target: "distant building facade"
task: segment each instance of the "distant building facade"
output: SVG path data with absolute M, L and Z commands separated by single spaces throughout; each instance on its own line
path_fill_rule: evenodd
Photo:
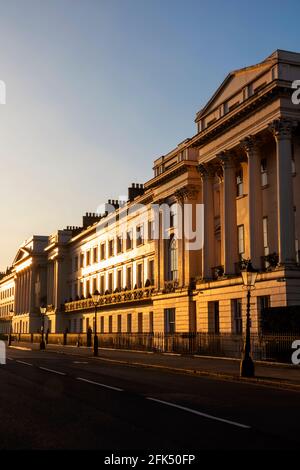
M 300 305 L 300 269 L 299 265 L 300 207 L 300 106 L 292 103 L 292 82 L 300 78 L 300 54 L 277 50 L 260 64 L 230 73 L 208 103 L 196 116 L 197 133 L 154 162 L 154 177 L 144 184 L 129 187 L 128 201 L 111 201 L 105 214 L 85 214 L 82 227 L 69 227 L 48 237 L 34 237 L 21 247 L 9 272 L 0 278 L 0 328 L 6 328 L 11 320 L 13 332 L 36 332 L 42 323 L 38 307 L 44 302 L 47 306 L 47 329 L 51 332 L 86 332 L 93 325 L 94 309 L 90 294 L 97 290 L 102 294 L 98 310 L 97 331 L 102 333 L 201 331 L 242 333 L 245 327 L 246 301 L 240 273 L 245 259 L 251 259 L 253 265 L 259 272 L 252 298 L 252 331 L 259 330 L 261 311 L 267 307 Z M 178 237 L 178 223 L 185 234 L 193 227 L 201 231 L 204 243 L 190 250 L 192 237 Z M 169 207 L 167 229 L 161 211 L 153 212 L 153 207 Z

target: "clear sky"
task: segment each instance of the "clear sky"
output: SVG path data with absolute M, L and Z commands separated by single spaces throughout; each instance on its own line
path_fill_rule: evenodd
M 300 0 L 252 0 L 180 0 L 0 0 L 0 77 L 7 85 L 7 105 L 0 105 L 0 270 L 11 264 L 19 245 L 33 234 L 47 235 L 64 226 L 80 224 L 82 213 L 96 210 L 98 204 L 125 194 L 130 182 L 143 182 L 152 177 L 152 161 L 195 133 L 194 116 L 231 70 L 260 62 L 277 49 L 300 51 Z

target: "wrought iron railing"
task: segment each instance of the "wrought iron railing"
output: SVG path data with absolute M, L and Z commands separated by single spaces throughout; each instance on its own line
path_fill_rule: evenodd
M 103 348 L 109 348 L 131 350 L 149 351 L 161 353 L 168 352 L 190 355 L 197 355 L 234 358 L 240 358 L 242 354 L 244 343 L 244 336 L 228 333 L 222 333 L 218 334 L 202 332 L 193 333 L 185 332 L 172 334 L 160 333 L 98 333 L 99 346 Z M 292 344 L 295 340 L 300 339 L 300 331 L 299 334 L 295 333 L 285 334 L 273 334 L 261 335 L 255 334 L 251 335 L 251 347 L 252 355 L 255 360 L 261 360 L 287 363 L 291 363 L 291 357 L 293 352 Z M 48 334 L 46 340 L 48 344 L 55 344 L 81 346 L 86 346 L 93 340 L 93 335 L 89 335 L 85 333 L 66 333 L 64 334 Z M 36 343 L 41 341 L 41 334 L 14 334 L 12 340 L 32 342 Z
M 151 296 L 154 291 L 154 286 L 139 288 L 131 290 L 126 290 L 109 294 L 105 294 L 101 296 L 98 303 L 98 307 L 112 305 L 112 304 L 121 303 L 135 302 L 145 300 L 150 300 Z M 94 304 L 92 298 L 85 299 L 77 300 L 73 301 L 64 303 L 64 308 L 65 312 L 71 312 L 81 310 L 91 309 L 94 308 Z

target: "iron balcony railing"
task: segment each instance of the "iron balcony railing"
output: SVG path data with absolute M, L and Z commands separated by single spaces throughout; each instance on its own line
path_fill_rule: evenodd
M 109 294 L 105 294 L 101 296 L 98 303 L 98 307 L 106 306 L 121 303 L 135 302 L 149 300 L 151 296 L 155 289 L 152 285 L 149 287 L 139 288 L 131 290 L 126 290 Z M 92 298 L 85 299 L 77 300 L 73 301 L 64 303 L 64 309 L 66 313 L 81 310 L 85 310 L 94 308 L 94 304 Z

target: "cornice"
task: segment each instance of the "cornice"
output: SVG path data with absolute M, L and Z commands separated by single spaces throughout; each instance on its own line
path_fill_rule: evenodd
M 290 84 L 288 82 L 276 80 L 266 86 L 257 94 L 252 96 L 242 103 L 236 108 L 218 120 L 216 122 L 193 137 L 190 142 L 190 147 L 199 147 L 221 135 L 228 130 L 244 119 L 246 115 L 251 115 L 251 114 L 264 106 L 266 102 L 271 102 L 280 96 L 289 96 L 291 92 Z
M 148 181 L 145 185 L 145 187 L 149 188 L 153 188 L 165 183 L 173 179 L 178 176 L 187 172 L 189 168 L 197 167 L 198 163 L 197 159 L 196 161 L 190 160 L 185 160 L 181 162 L 180 162 L 176 165 L 170 169 L 164 172 L 152 179 Z

